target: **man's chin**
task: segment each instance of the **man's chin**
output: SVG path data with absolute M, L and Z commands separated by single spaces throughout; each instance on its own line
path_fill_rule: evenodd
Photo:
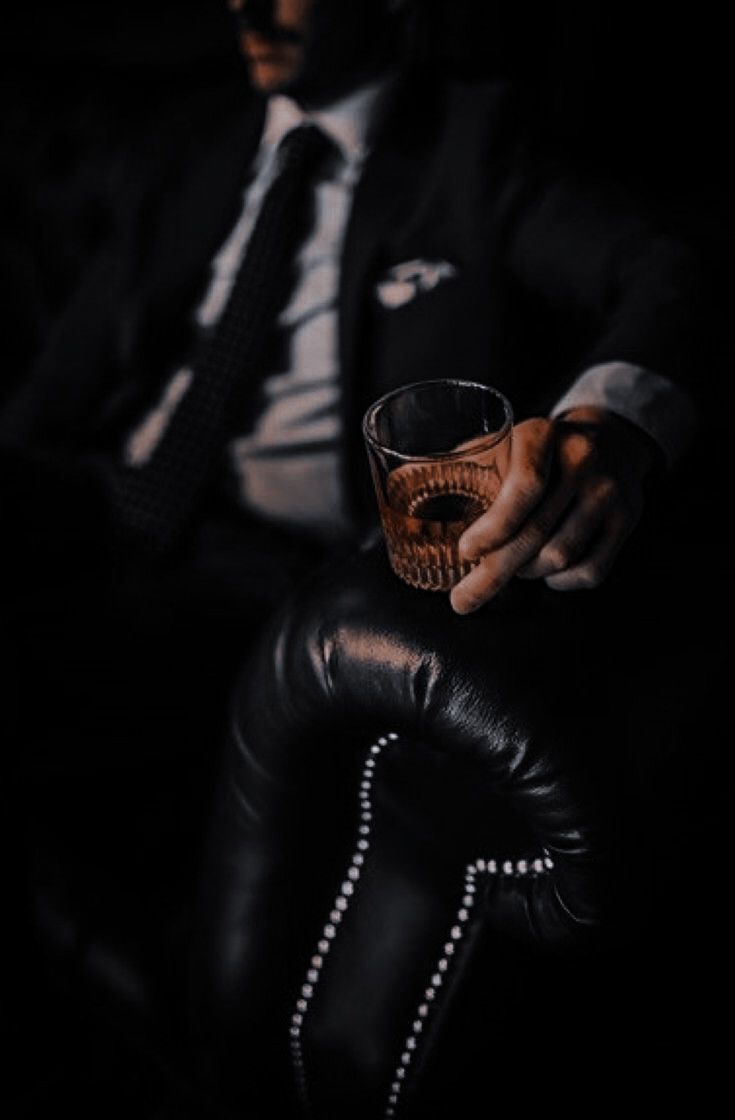
M 292 70 L 284 65 L 281 61 L 264 59 L 255 61 L 251 60 L 248 63 L 248 72 L 251 85 L 259 92 L 267 95 L 286 91 L 293 81 L 295 76 Z

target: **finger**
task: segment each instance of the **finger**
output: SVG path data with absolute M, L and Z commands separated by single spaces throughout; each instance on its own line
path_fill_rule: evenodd
M 450 594 L 451 605 L 457 613 L 464 614 L 476 610 L 496 594 L 535 556 L 550 537 L 573 497 L 566 489 L 558 488 L 542 505 L 524 527 L 522 531 L 505 544 L 484 555 L 466 576 L 454 586 Z
M 581 560 L 590 549 L 608 514 L 607 506 L 591 495 L 573 505 L 567 515 L 533 558 L 517 572 L 518 577 L 532 579 L 545 578 L 566 570 Z
M 542 499 L 546 491 L 554 446 L 553 436 L 554 426 L 548 421 L 539 418 L 522 423 L 513 429 L 510 467 L 497 496 L 491 507 L 466 529 L 459 541 L 459 553 L 462 558 L 472 562 L 501 545 L 515 535 Z
M 608 575 L 620 550 L 635 526 L 637 518 L 619 512 L 610 518 L 593 546 L 584 557 L 565 570 L 546 577 L 545 581 L 548 587 L 558 591 L 591 589 L 599 586 Z

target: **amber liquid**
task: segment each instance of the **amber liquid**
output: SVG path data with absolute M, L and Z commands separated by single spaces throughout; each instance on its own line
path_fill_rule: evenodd
M 388 475 L 384 493 L 379 493 L 379 505 L 391 566 L 398 576 L 412 586 L 428 590 L 447 591 L 471 570 L 471 564 L 458 558 L 457 543 L 464 530 L 485 511 L 495 498 L 500 485 L 497 463 L 482 464 L 470 461 L 402 466 Z

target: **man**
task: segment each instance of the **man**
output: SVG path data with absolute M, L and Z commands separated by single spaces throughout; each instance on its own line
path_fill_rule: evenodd
M 515 575 L 544 579 L 549 586 L 563 590 L 594 586 L 605 576 L 642 510 L 644 479 L 656 462 L 656 444 L 673 458 L 681 450 L 693 422 L 693 408 L 684 395 L 651 372 L 614 359 L 626 355 L 622 348 L 618 355 L 611 349 L 608 361 L 584 372 L 554 409 L 558 422 L 537 415 L 516 425 L 512 466 L 498 501 L 464 536 L 460 545 L 466 557 L 480 563 L 451 593 L 451 604 L 460 614 L 478 608 Z M 316 109 L 339 92 L 344 69 L 357 77 L 360 73 L 348 53 L 330 67 L 317 68 L 313 21 L 320 16 L 319 6 L 309 1 L 266 6 L 276 10 L 275 27 L 291 34 L 284 42 L 257 21 L 246 21 L 239 37 L 253 86 L 265 94 L 289 93 L 303 104 Z M 387 5 L 388 12 L 362 18 L 370 31 L 386 20 L 397 22 L 403 3 Z M 377 40 L 372 69 L 378 75 L 390 65 L 384 44 Z M 487 369 L 488 356 L 473 350 L 469 376 L 482 376 L 476 371 Z M 580 214 L 559 215 L 570 222 L 570 235 L 577 220 L 585 222 L 587 200 L 582 197 Z M 249 6 L 242 0 L 229 0 L 233 12 L 246 13 Z M 334 8 L 326 3 L 320 10 L 338 23 Z M 364 53 L 360 58 L 366 78 L 371 74 Z M 553 182 L 546 202 L 553 215 Z M 518 391 L 510 382 L 508 392 L 514 400 Z M 658 245 L 652 244 L 650 262 L 654 262 Z M 560 281 L 566 263 L 558 260 Z M 601 250 L 607 232 L 600 228 Z M 664 415 L 653 420 L 654 408 Z M 521 227 L 520 238 L 531 235 Z M 447 151 L 447 174 L 452 165 Z
M 28 386 L 5 416 L 5 431 L 29 446 L 44 442 L 117 454 L 132 472 L 150 459 L 186 385 L 186 331 L 194 311 L 199 333 L 215 329 L 272 173 L 277 141 L 305 116 L 323 128 L 335 146 L 317 181 L 318 222 L 298 252 L 299 277 L 280 316 L 281 342 L 256 360 L 239 426 L 229 432 L 229 484 L 239 505 L 260 520 L 329 541 L 373 512 L 358 429 L 361 410 L 381 392 L 402 382 L 447 374 L 491 381 L 507 392 L 517 412 L 512 466 L 499 500 L 464 536 L 461 549 L 478 565 L 451 593 L 453 609 L 463 613 L 480 606 L 515 576 L 543 579 L 558 590 L 592 586 L 604 579 L 642 510 L 645 479 L 680 455 L 694 427 L 695 412 L 685 384 L 697 375 L 695 352 L 702 335 L 697 287 L 700 272 L 688 248 L 627 205 L 621 192 L 583 182 L 549 155 L 530 151 L 512 91 L 499 82 L 474 87 L 412 72 L 406 62 L 411 20 L 420 4 L 398 2 L 339 4 L 332 0 L 231 1 L 254 98 L 210 123 L 214 142 L 207 147 L 200 135 L 149 170 L 154 185 L 136 183 L 139 211 L 127 201 L 122 259 L 102 262 Z M 243 164 L 251 180 L 242 194 Z
M 540 579 L 559 591 L 592 587 L 605 579 L 642 512 L 645 489 L 683 452 L 696 424 L 695 397 L 705 330 L 702 267 L 688 246 L 638 209 L 613 184 L 597 184 L 559 159 L 534 137 L 513 89 L 502 81 L 471 84 L 418 66 L 412 54 L 420 0 L 274 0 L 230 0 L 250 85 L 152 130 L 121 186 L 119 236 L 95 263 L 29 380 L 5 411 L 0 428 L 6 450 L 4 485 L 21 570 L 44 638 L 26 640 L 32 661 L 58 635 L 65 650 L 70 628 L 49 621 L 70 608 L 58 585 L 77 584 L 72 614 L 85 635 L 83 669 L 69 668 L 75 679 L 96 680 L 88 651 L 107 645 L 147 690 L 166 664 L 172 689 L 200 678 L 198 650 L 219 650 L 222 682 L 258 625 L 310 567 L 358 538 L 377 516 L 359 429 L 368 403 L 401 383 L 445 375 L 492 382 L 510 397 L 516 414 L 511 468 L 495 505 L 466 531 L 460 548 L 477 565 L 451 592 L 450 605 L 461 614 L 478 608 L 515 577 Z M 166 443 L 186 408 L 204 413 L 201 351 L 216 338 L 270 187 L 278 180 L 279 146 L 292 129 L 307 121 L 326 137 L 328 148 L 316 164 L 301 209 L 314 205 L 268 327 L 219 404 L 226 420 L 218 432 L 195 429 L 183 451 L 197 477 L 174 537 L 164 542 L 135 524 L 159 474 L 177 494 L 184 491 L 180 448 L 167 475 Z M 205 435 L 211 446 L 207 463 L 197 457 Z
M 682 453 L 693 429 L 701 347 L 706 334 L 700 266 L 690 249 L 609 185 L 600 186 L 535 144 L 513 90 L 501 81 L 473 84 L 414 65 L 411 53 L 421 0 L 230 0 L 250 83 L 154 124 L 121 184 L 118 234 L 94 263 L 27 382 L 0 417 L 7 578 L 3 605 L 21 692 L 21 746 L 117 758 L 211 754 L 232 676 L 259 626 L 310 570 L 342 549 L 349 550 L 377 517 L 359 425 L 364 410 L 379 395 L 403 383 L 444 375 L 490 382 L 508 394 L 516 414 L 511 468 L 495 506 L 466 531 L 461 547 L 478 564 L 450 595 L 460 614 L 482 606 L 517 576 L 541 580 L 562 592 L 605 581 L 642 511 L 645 489 Z M 214 370 L 210 355 L 271 189 L 279 182 L 281 143 L 306 119 L 329 140 L 309 183 L 312 219 L 283 276 L 280 305 L 252 348 L 239 385 L 227 385 L 217 442 L 173 538 L 140 521 L 140 507 L 178 419 Z M 215 435 L 192 420 L 191 460 Z M 179 492 L 180 447 L 169 478 Z

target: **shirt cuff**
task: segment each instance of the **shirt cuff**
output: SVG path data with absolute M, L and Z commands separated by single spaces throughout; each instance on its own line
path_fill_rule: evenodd
M 592 366 L 582 373 L 553 408 L 550 415 L 554 417 L 572 408 L 588 406 L 604 408 L 634 423 L 651 437 L 662 450 L 668 467 L 673 466 L 683 453 L 694 436 L 698 423 L 697 413 L 688 395 L 667 378 L 642 367 L 620 361 L 613 361 Z

